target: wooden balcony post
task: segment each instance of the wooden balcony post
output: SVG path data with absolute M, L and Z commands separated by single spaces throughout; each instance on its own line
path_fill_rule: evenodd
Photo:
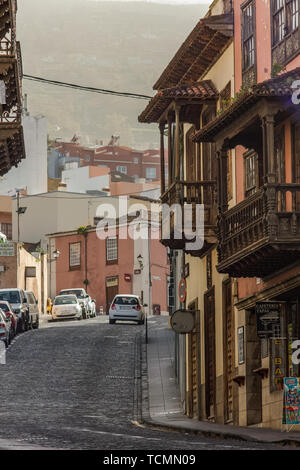
M 176 125 L 175 130 L 175 180 L 178 181 L 180 180 L 180 106 L 176 106 L 175 109 L 175 121 Z
M 264 117 L 265 131 L 265 147 L 267 167 L 268 168 L 267 173 L 267 180 L 270 184 L 275 182 L 275 166 L 274 143 L 274 124 L 275 122 L 273 114 L 269 114 Z
M 274 114 L 269 113 L 264 117 L 265 133 L 264 132 L 265 140 L 265 148 L 264 148 L 267 167 L 267 172 L 266 179 L 270 186 L 267 187 L 266 194 L 267 222 L 267 231 L 270 238 L 276 238 L 278 233 L 278 228 L 279 222 L 278 217 L 276 213 L 276 190 L 274 186 L 271 186 L 276 182 L 275 167 L 275 163 L 274 142 L 275 138 L 274 131 L 275 123 Z
M 220 168 L 221 198 L 220 202 L 221 208 L 221 212 L 226 212 L 228 209 L 228 191 L 227 184 L 228 162 L 228 151 L 227 147 L 223 146 L 221 149 L 220 154 Z
M 168 187 L 170 187 L 172 183 L 172 163 L 173 159 L 172 144 L 172 122 L 171 117 L 172 116 L 168 115 Z
M 164 194 L 165 192 L 165 164 L 164 145 L 164 138 L 165 124 L 164 122 L 159 124 L 160 134 L 160 152 L 161 178 L 161 194 Z

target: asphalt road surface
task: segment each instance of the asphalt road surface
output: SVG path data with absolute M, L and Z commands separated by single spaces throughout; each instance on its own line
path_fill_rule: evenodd
M 259 444 L 202 437 L 180 433 L 149 429 L 132 424 L 135 418 L 135 356 L 136 341 L 143 327 L 132 324 L 122 324 L 108 325 L 107 316 L 89 320 L 50 323 L 37 330 L 31 331 L 19 336 L 9 348 L 6 365 L 0 365 L 0 439 L 16 441 L 20 444 L 45 447 L 54 449 L 145 450 L 171 450 L 282 449 L 281 446 Z

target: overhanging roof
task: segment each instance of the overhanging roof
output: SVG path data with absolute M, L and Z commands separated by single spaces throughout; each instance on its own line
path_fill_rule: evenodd
M 268 99 L 273 98 L 287 98 L 287 104 L 292 104 L 291 97 L 295 90 L 292 86 L 293 81 L 300 80 L 300 67 L 299 67 L 273 78 L 252 86 L 239 97 L 225 110 L 218 116 L 195 134 L 193 140 L 197 142 L 212 142 L 218 133 L 231 123 L 240 118 L 241 115 L 250 108 L 262 98 Z
M 190 103 L 202 103 L 203 101 L 217 99 L 219 95 L 217 90 L 211 80 L 206 80 L 188 85 L 183 85 L 159 90 L 155 96 L 151 100 L 148 105 L 138 118 L 139 122 L 144 122 L 148 123 L 157 122 L 162 115 L 171 103 L 178 100 L 183 101 L 187 104 Z
M 180 84 L 194 82 L 202 76 L 220 56 L 232 40 L 233 34 L 233 13 L 209 16 L 200 20 L 180 48 L 153 87 L 155 90 L 167 88 Z

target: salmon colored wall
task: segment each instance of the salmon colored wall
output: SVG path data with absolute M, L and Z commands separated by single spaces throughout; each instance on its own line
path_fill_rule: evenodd
M 87 290 L 89 294 L 92 298 L 96 299 L 97 307 L 103 306 L 105 309 L 106 301 L 106 285 L 105 281 L 106 277 L 115 276 L 119 276 L 119 293 L 131 293 L 132 289 L 131 283 L 124 280 L 124 274 L 133 274 L 133 261 L 134 255 L 133 244 L 133 240 L 119 240 L 118 250 L 119 258 L 119 263 L 114 265 L 106 265 L 105 240 L 98 239 L 95 232 L 88 233 L 88 256 L 87 261 L 88 269 L 87 276 L 89 283 Z M 62 289 L 67 288 L 78 287 L 85 288 L 83 281 L 85 279 L 84 254 L 84 237 L 79 235 L 64 235 L 66 236 L 56 238 L 56 247 L 61 253 L 56 264 L 57 273 L 56 278 L 57 293 Z M 81 270 L 69 271 L 69 243 L 73 243 L 81 240 Z
M 165 247 L 161 244 L 159 240 L 151 240 L 151 264 L 152 286 L 152 304 L 159 304 L 161 307 L 161 311 L 168 311 L 167 298 L 167 277 L 169 273 L 169 266 L 167 263 L 167 251 Z M 155 278 L 155 277 L 160 278 L 160 280 Z
M 11 213 L 5 212 L 0 212 L 0 223 L 12 223 L 12 213 L 10 212 Z
M 105 310 L 106 302 L 106 278 L 112 276 L 119 276 L 119 293 L 124 294 L 132 293 L 132 282 L 125 281 L 124 274 L 130 274 L 133 280 L 134 268 L 134 241 L 129 238 L 128 240 L 119 240 L 118 245 L 118 253 L 119 257 L 118 264 L 106 265 L 106 247 L 105 240 L 99 240 L 95 232 L 88 232 L 88 256 L 87 260 L 88 268 L 87 277 L 89 281 L 87 291 L 92 298 L 96 299 L 97 309 L 102 305 Z M 66 235 L 56 238 L 56 249 L 60 251 L 60 256 L 56 262 L 56 280 L 57 294 L 61 289 L 70 288 L 85 288 L 83 282 L 85 278 L 85 269 L 84 238 L 82 235 Z M 153 280 L 152 295 L 152 304 L 157 304 L 161 305 L 161 310 L 167 311 L 167 276 L 169 272 L 166 249 L 158 240 L 151 240 L 151 255 L 152 263 L 151 270 L 152 276 L 160 277 L 160 280 Z M 69 270 L 69 243 L 74 243 L 81 242 L 81 268 L 78 270 Z

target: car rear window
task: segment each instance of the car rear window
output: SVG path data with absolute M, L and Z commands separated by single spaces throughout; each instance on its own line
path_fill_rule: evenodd
M 9 309 L 7 304 L 1 303 L 0 304 L 0 308 L 5 312 L 9 312 Z
M 64 290 L 60 292 L 61 295 L 68 294 L 68 295 L 72 294 L 76 295 L 77 298 L 83 298 L 84 296 L 83 291 L 79 289 L 77 290 L 72 289 L 68 290 Z
M 0 294 L 0 300 L 3 300 L 8 302 L 12 304 L 21 303 L 21 301 L 19 291 L 1 291 Z
M 55 298 L 55 305 L 62 305 L 73 304 L 77 304 L 77 298 L 74 296 L 62 296 Z
M 119 305 L 138 305 L 138 299 L 133 297 L 119 296 L 121 297 L 116 297 L 114 301 L 114 304 Z

